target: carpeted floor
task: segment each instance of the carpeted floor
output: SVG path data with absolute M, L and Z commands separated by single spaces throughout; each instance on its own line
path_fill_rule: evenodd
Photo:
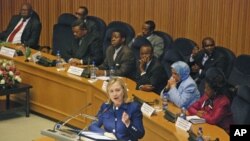
M 25 113 L 23 111 L 22 113 L 18 113 L 6 115 L 5 116 L 1 115 L 0 116 L 0 141 L 31 141 L 38 138 L 41 138 L 43 135 L 40 134 L 41 130 L 51 128 L 54 126 L 55 122 L 52 121 L 39 116 L 35 114 L 30 114 L 30 117 L 28 118 L 25 117 Z

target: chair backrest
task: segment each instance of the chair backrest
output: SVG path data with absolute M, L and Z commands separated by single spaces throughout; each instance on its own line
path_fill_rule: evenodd
M 228 80 L 230 84 L 237 85 L 246 85 L 250 86 L 250 64 L 249 66 L 250 59 L 250 55 L 249 55 L 241 54 L 243 55 L 239 55 L 235 60 L 233 64 L 233 68 L 229 76 Z
M 102 40 L 103 38 L 105 33 L 106 27 L 106 23 L 104 22 L 105 21 L 100 18 L 95 16 L 87 16 L 87 19 L 92 21 L 96 24 L 97 28 L 96 31 L 97 29 L 98 33 L 100 33 Z
M 231 108 L 233 115 L 234 123 L 237 124 L 250 124 L 250 119 L 249 121 L 250 113 L 250 87 L 245 85 L 242 85 L 238 87 L 237 95 L 234 98 L 232 102 Z
M 225 65 L 227 66 L 224 71 L 225 77 L 228 78 L 232 70 L 234 61 L 236 57 L 234 53 L 229 49 L 224 47 L 218 46 L 216 46 L 216 50 L 224 54 L 224 55 L 226 59 L 227 64 Z
M 65 14 L 61 14 L 58 19 L 58 23 L 54 25 L 53 30 L 53 43 L 52 54 L 55 55 L 56 55 L 57 51 L 59 50 L 61 54 L 62 57 L 64 57 L 64 55 L 69 48 L 71 47 L 72 43 L 72 41 L 74 38 L 72 30 L 71 25 L 76 19 L 76 18 L 73 14 L 67 13 L 63 13 Z
M 154 35 L 155 34 L 159 36 L 163 39 L 164 43 L 164 49 L 163 54 L 159 57 L 159 61 L 160 60 L 163 58 L 164 54 L 166 51 L 167 50 L 170 48 L 172 43 L 173 43 L 173 39 L 172 36 L 171 36 L 165 32 L 161 31 L 154 31 Z
M 178 51 L 182 57 L 183 61 L 188 62 L 188 60 L 191 54 L 193 49 L 196 45 L 196 43 L 190 39 L 186 38 L 176 38 L 171 47 Z
M 161 60 L 161 64 L 162 64 L 168 77 L 168 79 L 171 75 L 171 65 L 175 62 L 179 61 L 183 61 L 182 55 L 178 51 L 171 47 L 172 48 L 170 48 L 167 50 L 165 50 L 164 55 Z
M 135 54 L 136 59 L 137 61 L 140 57 L 140 47 L 143 45 L 150 45 L 151 44 L 149 40 L 148 40 L 144 37 L 139 37 L 135 38 L 131 46 L 131 48 L 134 54 Z
M 111 41 L 111 35 L 114 30 L 115 29 L 119 29 L 123 31 L 126 35 L 126 44 L 129 44 L 130 42 L 134 37 L 135 36 L 135 32 L 133 28 L 130 24 L 120 21 L 114 21 L 110 22 L 106 28 L 106 30 L 104 38 L 103 48 L 104 54 L 105 54 L 107 47 L 110 45 Z

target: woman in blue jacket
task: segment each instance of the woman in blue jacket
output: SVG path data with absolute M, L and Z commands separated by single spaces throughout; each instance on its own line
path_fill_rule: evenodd
M 143 116 L 138 103 L 134 102 L 128 102 L 127 88 L 126 88 L 125 84 L 122 80 L 118 78 L 113 78 L 115 79 L 110 80 L 107 86 L 107 92 L 109 96 L 109 99 L 107 103 L 102 104 L 97 116 L 98 117 L 98 121 L 93 122 L 89 127 L 90 132 L 91 131 L 100 133 L 112 138 L 115 139 L 127 141 L 136 141 L 144 136 L 145 133 L 142 120 Z
M 168 81 L 167 85 L 163 90 L 161 93 L 161 96 L 165 95 L 171 101 L 179 107 L 181 108 L 184 107 L 187 109 L 189 106 L 200 98 L 200 93 L 194 80 L 191 78 L 190 73 L 190 69 L 188 65 L 184 62 L 180 61 L 178 61 L 171 65 L 172 71 L 172 75 L 170 79 Z

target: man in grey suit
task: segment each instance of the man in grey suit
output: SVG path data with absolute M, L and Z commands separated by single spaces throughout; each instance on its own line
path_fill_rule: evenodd
M 155 34 L 154 35 L 155 25 L 154 21 L 150 20 L 147 21 L 146 20 L 142 26 L 142 32 L 137 35 L 137 36 L 141 36 L 144 37 L 149 40 L 152 45 L 152 46 L 154 49 L 154 56 L 158 58 L 163 54 L 164 48 L 164 43 L 163 39 L 159 36 Z
M 96 65 L 102 64 L 103 58 L 102 43 L 99 35 L 96 34 L 92 32 L 88 32 L 87 26 L 86 25 L 82 20 L 78 19 L 72 25 L 72 30 L 74 37 L 75 35 L 75 40 L 72 41 L 72 45 L 64 56 L 62 56 L 65 60 L 69 62 L 70 64 L 75 65 L 83 64 L 84 65 L 95 62 Z
M 37 15 L 35 11 L 33 11 L 32 7 L 29 3 L 26 3 L 22 4 L 19 15 L 14 15 L 11 19 L 8 25 L 6 30 L 1 33 L 0 34 L 0 40 L 13 43 L 20 43 L 30 47 L 34 49 L 38 49 L 39 48 L 38 44 L 42 26 L 38 15 Z
M 125 46 L 125 38 L 126 40 L 125 34 L 124 32 L 118 29 L 114 29 L 114 30 L 112 33 L 111 40 L 111 44 L 106 51 L 106 57 L 103 63 L 98 68 L 100 69 L 97 71 L 97 75 L 104 75 L 109 73 L 108 69 L 113 68 L 115 69 L 114 75 L 119 76 L 128 77 L 132 79 L 134 78 L 135 74 L 134 75 L 135 71 L 136 63 L 134 54 L 131 50 L 126 44 Z

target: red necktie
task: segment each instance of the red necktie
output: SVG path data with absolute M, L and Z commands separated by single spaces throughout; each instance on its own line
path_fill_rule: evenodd
M 12 42 L 17 32 L 19 32 L 23 25 L 25 21 L 24 19 L 14 30 L 10 35 L 8 39 L 8 42 Z

